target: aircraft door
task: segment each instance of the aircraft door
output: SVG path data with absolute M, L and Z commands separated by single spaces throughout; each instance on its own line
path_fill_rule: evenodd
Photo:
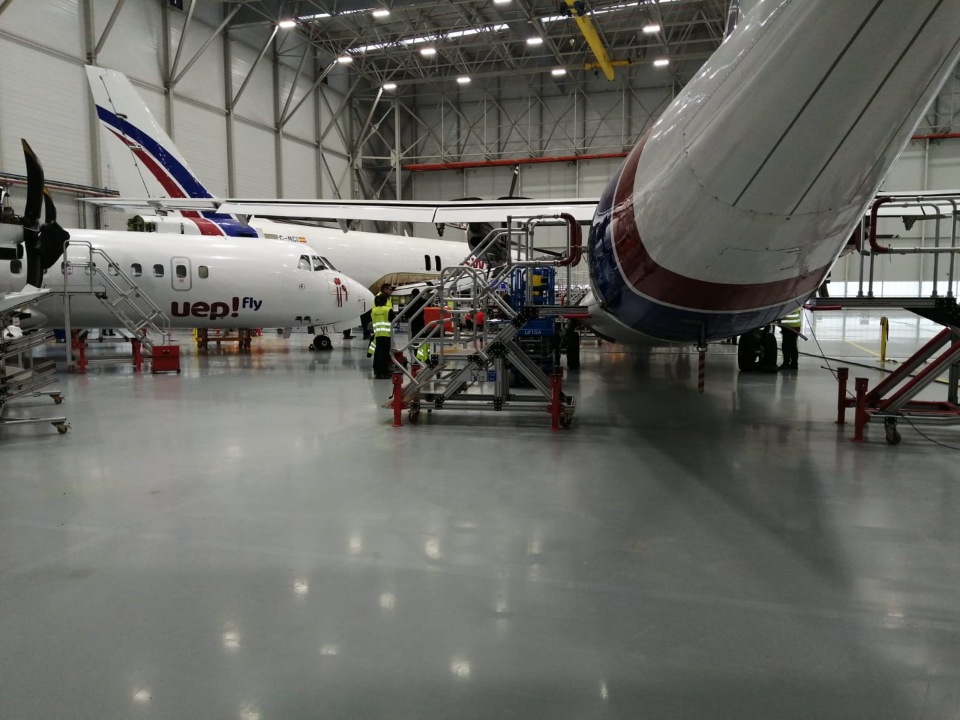
M 190 262 L 189 258 L 179 257 L 175 257 L 171 259 L 171 280 L 173 289 L 183 291 L 191 289 L 192 277 Z

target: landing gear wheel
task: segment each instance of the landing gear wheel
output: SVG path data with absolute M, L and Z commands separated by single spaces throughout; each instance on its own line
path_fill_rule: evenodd
M 759 350 L 757 339 L 753 333 L 748 333 L 740 337 L 737 354 L 739 370 L 745 372 L 756 370 L 757 361 L 757 357 Z
M 328 336 L 324 335 L 317 335 L 314 339 L 311 347 L 315 350 L 320 351 L 327 351 L 332 350 L 332 342 Z
M 886 441 L 889 445 L 898 445 L 901 440 L 901 435 L 897 429 L 897 420 L 889 418 L 885 420 L 884 425 Z

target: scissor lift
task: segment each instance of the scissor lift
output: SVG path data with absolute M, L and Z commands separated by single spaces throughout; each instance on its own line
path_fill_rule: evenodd
M 516 338 L 530 321 L 542 318 L 587 317 L 570 306 L 535 304 L 530 297 L 519 309 L 512 306 L 501 290 L 516 270 L 527 273 L 526 292 L 532 293 L 532 274 L 544 267 L 575 266 L 581 259 L 582 239 L 580 226 L 571 215 L 511 218 L 506 228 L 492 230 L 462 264 L 443 269 L 438 286 L 428 288 L 426 305 L 442 308 L 441 320 L 429 323 L 402 348 L 403 357 L 416 358 L 419 350 L 422 366 L 412 362 L 409 369 L 394 358 L 393 396 L 383 405 L 394 410 L 394 426 L 402 425 L 402 410 L 407 410 L 410 423 L 417 423 L 422 411 L 464 410 L 549 412 L 552 430 L 571 427 L 575 409 L 575 398 L 562 391 L 562 372 L 558 367 L 549 376 L 519 345 Z M 560 223 L 567 225 L 567 248 L 562 258 L 534 259 L 533 233 L 537 225 Z M 461 330 L 459 321 L 468 315 L 477 319 L 482 312 L 486 321 Z M 529 388 L 511 387 L 510 370 L 526 378 Z M 423 312 L 423 308 L 407 317 L 402 311 L 397 320 L 409 320 Z M 430 352 L 425 362 L 422 348 L 425 343 Z M 521 229 L 512 229 L 516 221 L 523 223 Z M 446 331 L 452 319 L 453 332 Z

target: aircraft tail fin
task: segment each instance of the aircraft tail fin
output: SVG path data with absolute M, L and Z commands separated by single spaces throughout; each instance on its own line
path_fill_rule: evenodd
M 738 25 L 742 17 L 742 12 L 739 0 L 731 0 L 728 12 L 723 40 L 725 41 Z
M 86 65 L 86 70 L 111 167 L 121 196 L 155 198 L 208 198 L 213 197 L 189 168 L 186 161 L 169 136 L 155 119 L 141 96 L 122 72 Z

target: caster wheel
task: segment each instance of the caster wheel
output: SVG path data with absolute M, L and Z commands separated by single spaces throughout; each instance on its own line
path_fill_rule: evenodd
M 283 334 L 284 332 L 282 328 L 277 328 L 277 330 L 276 331 L 279 336 L 283 336 Z
M 560 418 L 560 426 L 565 429 L 571 428 L 573 421 L 573 417 L 569 415 L 562 415 Z
M 67 423 L 59 423 L 54 426 L 57 428 L 58 433 L 62 435 L 66 433 L 70 429 L 70 425 Z
M 408 419 L 411 424 L 418 424 L 420 417 L 420 410 L 410 411 L 408 414 Z
M 890 445 L 898 445 L 901 441 L 901 435 L 897 429 L 896 422 L 889 420 L 884 422 L 886 442 Z
M 53 396 L 53 400 L 56 405 L 60 405 L 63 401 L 64 397 L 58 395 L 57 396 Z

